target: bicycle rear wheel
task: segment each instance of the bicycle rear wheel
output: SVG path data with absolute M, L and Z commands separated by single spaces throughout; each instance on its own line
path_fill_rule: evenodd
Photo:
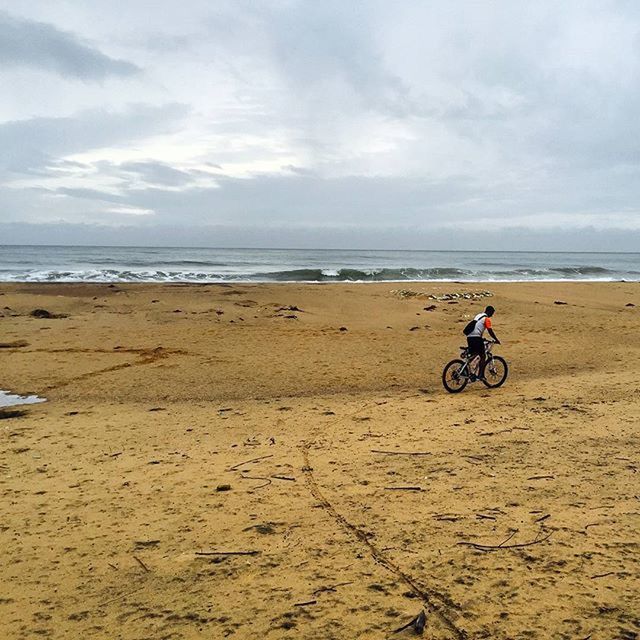
M 461 391 L 466 387 L 468 380 L 467 376 L 461 372 L 466 363 L 458 358 L 448 363 L 443 370 L 442 379 L 443 385 L 448 392 L 453 393 L 457 393 Z
M 496 388 L 501 386 L 506 380 L 508 373 L 508 366 L 506 361 L 502 357 L 494 356 L 485 364 L 482 381 L 488 388 Z

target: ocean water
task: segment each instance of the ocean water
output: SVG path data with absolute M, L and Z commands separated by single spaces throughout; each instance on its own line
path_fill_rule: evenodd
M 0 281 L 11 282 L 289 282 L 458 281 L 478 282 L 497 281 L 640 281 L 640 253 L 481 252 L 429 251 L 250 249 L 115 247 L 11 246 L 0 246 Z

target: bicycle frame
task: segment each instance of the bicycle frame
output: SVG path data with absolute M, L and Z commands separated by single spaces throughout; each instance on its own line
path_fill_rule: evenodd
M 470 357 L 468 345 L 467 347 L 462 347 L 460 356 L 464 361 L 463 367 L 459 370 L 458 374 L 468 378 L 474 375 L 471 371 L 471 365 L 479 356 L 475 355 Z M 493 358 L 492 349 L 494 342 L 489 340 L 484 339 L 485 357 L 485 366 L 489 365 Z

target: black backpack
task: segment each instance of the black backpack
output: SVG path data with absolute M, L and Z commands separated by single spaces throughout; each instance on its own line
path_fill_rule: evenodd
M 469 336 L 469 335 L 474 329 L 476 325 L 483 317 L 487 317 L 487 314 L 483 313 L 480 318 L 476 319 L 475 318 L 470 321 L 463 329 L 463 333 L 465 336 Z

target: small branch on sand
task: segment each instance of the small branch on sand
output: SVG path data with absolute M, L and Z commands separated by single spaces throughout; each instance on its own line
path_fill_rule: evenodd
M 150 570 L 144 563 L 140 558 L 135 555 L 133 555 L 134 560 L 147 572 L 150 572 Z
M 237 555 L 242 556 L 247 555 L 251 556 L 260 554 L 262 552 L 255 550 L 248 551 L 196 551 L 194 555 L 201 556 L 226 556 Z
M 535 520 L 536 523 L 542 522 L 551 517 L 550 513 L 540 517 Z
M 99 604 L 98 607 L 103 607 L 118 600 L 122 599 L 139 591 L 143 589 L 145 585 L 143 585 L 135 589 L 119 595 L 104 602 Z
M 503 547 L 509 540 L 513 538 L 518 531 L 518 529 L 516 529 L 512 531 L 512 532 L 507 538 L 498 545 L 499 548 Z
M 483 514 L 478 513 L 476 516 L 479 519 L 483 519 L 494 520 L 494 522 L 497 518 L 495 516 L 491 516 Z
M 416 486 L 402 486 L 400 487 L 384 487 L 385 490 L 408 491 L 423 491 L 422 487 Z
M 310 600 L 312 601 L 308 601 L 299 603 L 296 603 L 292 606 L 296 607 L 300 607 L 317 604 L 317 600 Z
M 312 595 L 316 596 L 324 592 L 335 592 L 338 587 L 345 586 L 353 584 L 353 582 L 348 582 L 338 583 L 334 585 L 326 587 L 322 587 L 314 591 Z
M 296 478 L 292 477 L 276 475 L 274 475 L 270 477 L 272 478 L 282 480 L 290 481 L 295 482 L 296 480 Z
M 527 478 L 527 480 L 532 480 L 551 479 L 555 479 L 555 476 L 551 475 L 539 475 L 537 476 L 532 476 Z
M 421 456 L 432 455 L 432 452 L 406 452 L 396 451 L 374 450 L 372 448 L 371 452 L 373 453 L 389 455 L 398 455 L 417 456 Z
M 591 579 L 596 579 L 601 578 L 612 575 L 615 575 L 615 572 L 606 572 L 608 573 L 598 574 L 591 576 Z
M 536 539 L 530 542 L 507 545 L 505 544 L 506 540 L 499 545 L 486 545 L 470 542 L 463 541 L 456 543 L 459 545 L 469 546 L 481 551 L 491 551 L 495 550 L 519 548 L 526 547 L 541 543 L 550 538 L 553 532 L 552 532 L 542 538 Z M 509 537 L 513 537 L 513 535 Z
M 408 628 L 412 627 L 414 631 L 417 635 L 421 635 L 423 633 L 426 622 L 426 615 L 424 609 L 423 611 L 406 624 L 394 630 L 392 633 L 396 634 L 401 632 Z
M 245 461 L 228 468 L 227 471 L 234 471 L 238 469 L 240 467 L 246 464 L 247 464 L 268 458 L 273 457 L 273 453 L 268 455 L 262 456 Z
M 482 432 L 477 435 L 482 436 L 489 436 L 496 435 L 504 433 L 508 433 L 513 431 L 513 428 L 508 428 L 502 430 L 491 432 Z
M 254 491 L 269 485 L 272 483 L 271 479 L 266 477 L 243 476 L 242 475 L 241 479 L 262 480 L 267 481 L 262 484 L 253 487 L 248 491 Z

